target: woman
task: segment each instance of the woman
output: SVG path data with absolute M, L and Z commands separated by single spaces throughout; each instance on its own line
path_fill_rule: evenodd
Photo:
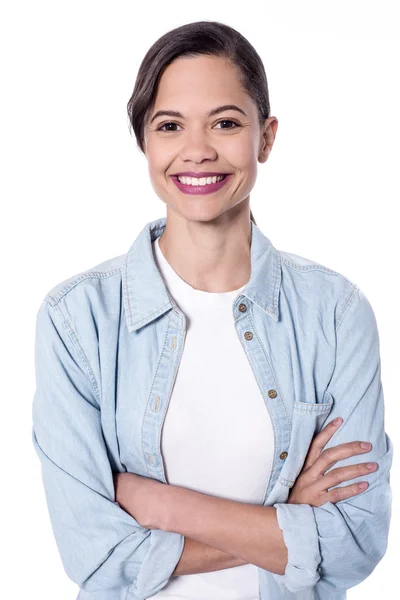
M 270 113 L 267 81 L 262 61 L 250 43 L 235 30 L 219 22 L 204 21 L 180 26 L 161 37 L 144 56 L 127 110 L 138 144 L 147 158 L 152 187 L 166 205 L 167 216 L 147 224 L 126 254 L 107 261 L 56 285 L 46 296 L 38 312 L 36 336 L 37 387 L 33 405 L 33 443 L 41 462 L 50 518 L 66 574 L 81 587 L 78 597 L 99 600 L 159 598 L 339 599 L 370 574 L 386 551 L 391 507 L 389 477 L 393 448 L 384 428 L 384 402 L 380 374 L 379 337 L 372 307 L 362 291 L 343 275 L 303 257 L 277 250 L 256 224 L 250 209 L 250 193 L 255 184 L 258 164 L 268 161 L 279 123 Z

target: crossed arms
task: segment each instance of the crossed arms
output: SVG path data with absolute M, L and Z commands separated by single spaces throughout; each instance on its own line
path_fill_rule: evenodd
M 287 549 L 277 521 L 275 508 L 237 502 L 199 493 L 179 486 L 167 485 L 129 473 L 124 473 L 116 476 L 116 499 L 122 508 L 134 517 L 145 527 L 178 533 L 185 536 L 184 552 L 172 575 L 179 575 L 212 571 L 250 563 L 272 572 L 283 575 L 287 562 Z

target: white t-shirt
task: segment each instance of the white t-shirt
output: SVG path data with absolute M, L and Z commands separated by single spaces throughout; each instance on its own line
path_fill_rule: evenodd
M 274 436 L 270 417 L 250 364 L 236 332 L 231 304 L 245 285 L 236 290 L 220 293 L 212 293 L 195 289 L 178 276 L 162 254 L 158 238 L 152 243 L 155 261 L 171 295 L 186 317 L 187 330 L 184 348 L 162 431 L 161 448 L 168 483 L 227 499 L 259 505 L 263 503 L 273 460 Z M 259 594 L 257 566 L 249 564 L 217 571 L 172 577 L 166 586 L 151 598 L 175 600 L 258 600 Z M 221 430 L 225 434 L 221 440 Z

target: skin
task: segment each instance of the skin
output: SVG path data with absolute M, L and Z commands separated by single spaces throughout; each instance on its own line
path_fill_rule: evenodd
M 211 292 L 224 292 L 236 289 L 248 282 L 250 275 L 250 193 L 256 181 L 258 163 L 265 163 L 273 146 L 278 124 L 277 117 L 267 118 L 260 129 L 256 104 L 240 86 L 238 70 L 226 61 L 212 57 L 201 56 L 194 58 L 179 58 L 167 67 L 161 78 L 153 109 L 145 129 L 145 150 L 152 187 L 167 207 L 167 224 L 159 243 L 164 256 L 177 274 L 195 289 Z M 231 180 L 216 193 L 203 195 L 189 195 L 180 191 L 169 175 L 183 171 L 203 171 L 233 173 Z M 247 116 L 235 110 L 227 110 L 207 119 L 206 113 L 212 109 L 225 104 L 234 104 L 243 109 Z M 186 118 L 162 116 L 150 123 L 151 119 L 160 110 L 177 110 Z M 177 124 L 165 126 L 160 132 L 160 127 L 171 121 Z M 221 121 L 226 119 L 233 120 L 236 124 Z

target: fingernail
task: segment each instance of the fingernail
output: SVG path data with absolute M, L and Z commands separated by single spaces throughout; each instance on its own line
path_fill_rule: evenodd
M 363 442 L 360 444 L 363 449 L 370 449 L 371 446 L 370 443 Z
M 342 422 L 342 420 L 339 416 L 338 418 L 335 418 L 332 422 L 333 425 L 337 425 Z
M 358 487 L 362 490 L 367 488 L 368 487 L 368 483 L 366 482 L 362 482 L 364 483 L 360 483 Z

